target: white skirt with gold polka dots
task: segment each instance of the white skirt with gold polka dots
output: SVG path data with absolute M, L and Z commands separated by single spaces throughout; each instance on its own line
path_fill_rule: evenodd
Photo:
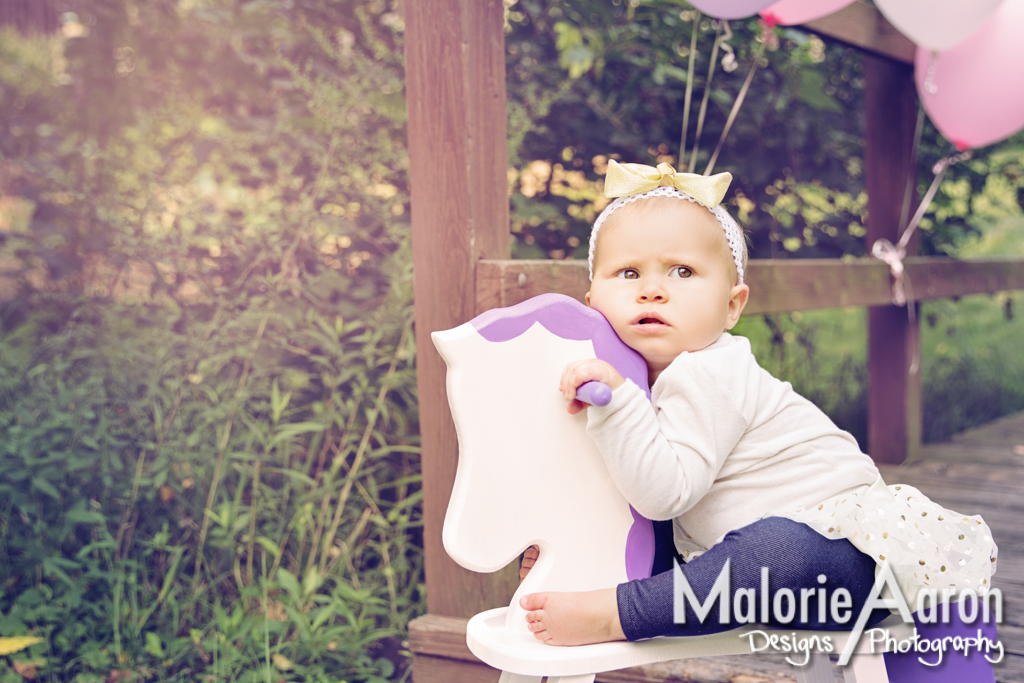
M 955 589 L 954 596 L 960 596 L 965 588 L 983 596 L 987 591 L 996 567 L 997 549 L 988 526 L 980 516 L 966 516 L 947 509 L 935 503 L 917 489 L 907 485 L 886 485 L 880 476 L 872 485 L 831 498 L 810 509 L 800 508 L 785 512 L 773 512 L 768 516 L 780 516 L 804 523 L 830 539 L 846 538 L 857 548 L 874 559 L 879 566 L 888 561 L 912 612 L 916 608 L 917 594 L 923 589 L 936 589 L 940 600 L 944 589 Z

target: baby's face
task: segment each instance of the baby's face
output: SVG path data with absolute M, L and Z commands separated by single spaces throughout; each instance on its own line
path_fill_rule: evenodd
M 748 290 L 747 285 L 735 285 L 735 268 L 722 227 L 709 211 L 688 201 L 673 201 L 648 211 L 627 215 L 620 222 L 601 228 L 596 247 L 593 281 L 586 302 L 606 317 L 622 340 L 646 359 L 652 383 L 657 375 L 682 352 L 700 350 L 711 344 L 726 330 L 734 326 L 746 302 Z

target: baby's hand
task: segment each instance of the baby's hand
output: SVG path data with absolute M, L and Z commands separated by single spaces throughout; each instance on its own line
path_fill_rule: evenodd
M 519 571 L 520 581 L 524 580 L 534 565 L 539 556 L 539 548 L 535 545 L 531 545 L 524 553 L 522 562 Z
M 575 398 L 576 394 L 576 388 L 585 382 L 594 380 L 604 383 L 614 390 L 621 386 L 625 381 L 616 369 L 607 362 L 597 359 L 586 359 L 568 363 L 564 370 L 560 382 L 559 389 L 562 393 L 564 398 L 570 402 L 567 409 L 570 414 L 575 414 L 585 409 L 587 404 Z

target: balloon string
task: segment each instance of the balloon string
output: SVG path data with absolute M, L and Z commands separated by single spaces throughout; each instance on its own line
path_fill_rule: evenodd
M 937 162 L 932 169 L 935 176 L 919 207 L 907 228 L 902 235 L 898 244 L 899 248 L 904 250 L 909 242 L 911 234 L 915 230 L 934 197 L 945 173 L 949 167 L 972 158 L 972 150 L 967 150 L 960 153 L 948 156 Z
M 685 163 L 686 142 L 691 104 L 694 76 L 697 37 L 699 30 L 700 13 L 695 11 L 695 16 L 691 33 L 691 37 L 686 89 L 684 103 L 684 115 L 681 134 L 681 140 L 679 154 L 678 158 L 681 165 Z M 685 170 L 689 170 L 688 166 Z
M 706 113 L 707 105 L 711 90 L 711 85 L 716 63 L 723 24 L 724 20 L 717 21 L 717 29 L 710 60 L 709 69 L 704 93 L 701 106 L 699 111 L 694 146 L 692 151 L 691 158 L 688 168 L 692 169 L 695 168 L 699 145 Z
M 712 172 L 720 152 L 733 123 L 736 118 L 751 84 L 755 73 L 760 63 L 769 40 L 768 29 L 764 30 L 762 40 L 746 78 L 735 100 L 715 150 L 704 172 L 703 176 L 709 176 Z
M 968 150 L 961 153 L 945 157 L 933 166 L 934 178 L 912 219 L 895 246 L 885 238 L 878 239 L 872 246 L 872 255 L 888 264 L 893 278 L 892 291 L 892 304 L 899 306 L 907 306 L 909 322 L 912 328 L 916 325 L 916 307 L 910 278 L 903 262 L 910 239 L 933 200 L 947 170 L 951 166 L 971 158 L 972 152 Z M 919 344 L 914 346 L 913 355 L 908 372 L 913 375 L 918 371 L 920 363 L 920 352 Z
M 935 81 L 935 75 L 939 53 L 933 49 L 929 56 L 926 68 L 926 73 L 923 85 L 923 90 L 930 95 L 935 95 L 938 91 L 938 87 Z
M 911 151 L 911 155 L 903 205 L 901 211 L 899 226 L 899 235 L 905 231 L 910 208 L 917 177 L 916 172 L 921 137 L 925 115 L 923 106 L 919 101 L 918 113 L 913 143 Z

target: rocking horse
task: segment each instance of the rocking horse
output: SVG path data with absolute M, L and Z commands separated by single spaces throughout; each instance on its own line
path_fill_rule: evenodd
M 492 572 L 502 568 L 535 543 L 540 549 L 539 559 L 506 607 L 484 611 L 469 620 L 466 643 L 477 658 L 502 671 L 501 683 L 539 683 L 544 675 L 553 683 L 590 683 L 598 672 L 668 660 L 752 652 L 752 640 L 739 634 L 756 628 L 743 628 L 713 635 L 567 647 L 546 646 L 529 632 L 519 597 L 541 591 L 588 591 L 651 575 L 655 543 L 653 524 L 635 512 L 616 488 L 593 441 L 586 435 L 586 414 L 569 415 L 557 386 L 565 363 L 582 358 L 602 358 L 648 393 L 646 363 L 621 341 L 601 314 L 565 295 L 545 294 L 508 308 L 490 310 L 453 329 L 431 335 L 447 366 L 447 391 L 459 441 L 459 464 L 443 529 L 444 548 L 457 563 L 473 571 Z M 882 653 L 856 655 L 843 670 L 848 683 L 884 683 L 888 680 Z M 833 677 L 827 654 L 817 652 L 804 667 L 793 667 L 800 683 L 831 683 Z M 912 627 L 894 616 L 881 623 L 898 639 L 908 638 Z M 805 631 L 799 636 L 829 636 L 839 652 L 845 647 L 846 633 Z M 862 638 L 856 653 L 869 653 L 867 639 Z M 545 501 L 543 507 L 530 505 L 536 499 Z

